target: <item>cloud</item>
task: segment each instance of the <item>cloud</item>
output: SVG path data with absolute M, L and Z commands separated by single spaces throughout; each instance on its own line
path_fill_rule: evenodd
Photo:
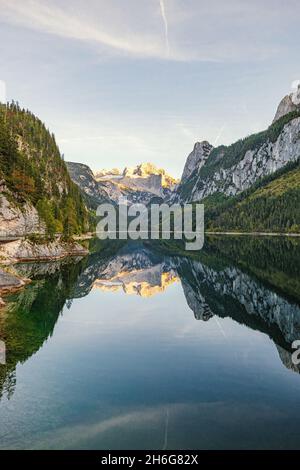
M 0 81 L 0 102 L 5 103 L 6 103 L 7 99 L 6 101 L 6 85 L 5 81 L 1 80 Z
M 208 61 L 212 62 L 262 60 L 288 50 L 288 45 L 281 41 L 278 33 L 284 33 L 290 30 L 297 30 L 298 26 L 295 21 L 299 7 L 295 4 L 294 9 L 284 8 L 278 3 L 277 8 L 269 8 L 270 1 L 253 0 L 251 4 L 237 0 L 213 0 L 209 2 L 189 0 L 173 0 L 166 5 L 166 0 L 126 0 L 126 8 L 123 0 L 52 0 L 0 0 L 0 20 L 16 25 L 56 36 L 85 42 L 99 50 L 114 54 L 122 54 L 136 58 L 181 61 Z M 170 51 L 169 32 L 172 24 L 172 47 Z M 161 29 L 161 17 L 164 25 L 164 35 Z
M 99 45 L 138 57 L 166 58 L 166 54 L 163 39 L 159 34 L 142 32 L 144 33 L 135 32 L 130 28 L 123 27 L 119 25 L 121 29 L 117 32 L 115 27 L 110 27 L 113 22 L 101 20 L 101 16 L 95 4 L 91 3 L 91 12 L 88 16 L 83 3 L 76 8 L 71 8 L 67 6 L 63 9 L 52 2 L 47 2 L 39 0 L 29 0 L 25 2 L 22 0 L 0 0 L 0 5 L 2 8 L 2 15 L 6 21 L 35 30 L 58 36 L 87 42 L 92 44 Z M 180 54 L 172 56 L 176 60 L 181 60 Z
M 161 12 L 162 18 L 164 23 L 165 31 L 166 48 L 167 52 L 167 56 L 171 55 L 170 54 L 169 36 L 168 33 L 168 21 L 166 15 L 164 0 L 159 0 Z
M 164 442 L 161 443 L 163 447 L 166 442 L 168 421 L 169 414 L 175 417 L 179 416 L 179 419 L 188 412 L 192 413 L 196 411 L 195 405 L 180 403 L 172 403 L 170 404 L 159 404 L 156 406 L 139 409 L 134 409 L 122 414 L 113 416 L 107 419 L 87 423 L 77 423 L 56 428 L 55 431 L 45 431 L 36 436 L 25 436 L 25 443 L 26 447 L 37 449 L 42 449 L 46 447 L 50 449 L 76 448 L 90 441 L 96 439 L 101 442 L 103 438 L 109 439 L 110 434 L 113 430 L 119 438 L 126 433 L 131 438 L 146 427 L 162 429 Z

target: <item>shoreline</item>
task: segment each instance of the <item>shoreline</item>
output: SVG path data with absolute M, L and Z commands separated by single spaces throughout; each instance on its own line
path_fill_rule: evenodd
M 0 310 L 6 306 L 6 302 L 1 298 L 19 291 L 31 282 L 31 280 L 26 278 L 22 278 L 15 273 L 5 269 L 0 268 Z
M 79 243 L 74 240 L 68 242 L 57 239 L 50 241 L 41 243 L 32 241 L 29 239 L 24 238 L 11 241 L 0 241 L 0 265 L 11 264 L 22 262 L 37 262 L 54 261 L 62 259 L 66 257 L 86 256 L 89 254 L 89 250 L 85 248 Z
M 253 232 L 223 231 L 206 231 L 203 233 L 211 235 L 217 234 L 215 235 L 234 235 L 239 236 L 243 235 L 260 236 L 282 236 L 291 237 L 300 237 L 300 233 L 280 232 Z M 92 239 L 97 237 L 96 233 L 89 233 L 87 234 L 80 235 L 76 236 L 73 236 L 74 240 L 87 240 Z
M 77 235 L 73 236 L 74 241 L 78 241 L 83 240 L 81 241 L 88 240 L 89 240 L 97 237 L 96 232 L 88 232 L 88 233 L 80 235 Z
M 217 232 L 211 231 L 205 231 L 205 234 L 212 235 L 216 235 L 237 236 L 258 236 L 287 237 L 291 237 L 295 238 L 300 237 L 300 233 L 294 233 L 274 232 L 243 232 L 215 231 Z
M 46 243 L 35 243 L 24 238 L 11 241 L 0 242 L 0 309 L 5 307 L 5 301 L 1 298 L 26 286 L 30 281 L 30 279 L 21 278 L 13 272 L 10 272 L 8 267 L 21 263 L 41 263 L 58 261 L 67 258 L 83 258 L 89 254 L 89 251 L 75 241 L 69 242 L 64 242 L 57 240 Z

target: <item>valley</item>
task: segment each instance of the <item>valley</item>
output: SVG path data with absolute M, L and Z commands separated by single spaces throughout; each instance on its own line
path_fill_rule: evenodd
M 5 264 L 28 260 L 49 260 L 69 256 L 86 256 L 87 252 L 80 242 L 80 238 L 94 232 L 96 224 L 95 212 L 99 204 L 107 202 L 117 205 L 121 197 L 129 206 L 139 202 L 150 207 L 151 203 L 168 204 L 203 203 L 205 207 L 205 228 L 207 232 L 223 233 L 300 234 L 300 122 L 299 85 L 298 94 L 288 95 L 279 104 L 274 120 L 267 130 L 240 140 L 229 146 L 214 147 L 207 141 L 197 142 L 185 163 L 181 179 L 177 180 L 164 170 L 149 163 L 142 163 L 130 168 L 92 171 L 85 163 L 65 162 L 56 143 L 55 136 L 49 132 L 41 120 L 15 102 L 0 106 L 0 235 L 0 263 Z

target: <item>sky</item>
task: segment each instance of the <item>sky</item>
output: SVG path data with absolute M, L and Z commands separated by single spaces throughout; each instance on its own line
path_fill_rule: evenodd
M 291 91 L 292 84 L 300 78 L 300 0 L 209 0 L 71 0 L 0 0 L 0 101 L 13 99 L 39 116 L 54 133 L 65 160 L 85 163 L 93 169 L 133 166 L 143 162 L 151 162 L 177 177 L 181 175 L 185 161 L 196 141 L 208 140 L 212 145 L 229 144 L 242 137 L 264 129 L 271 123 L 280 99 Z

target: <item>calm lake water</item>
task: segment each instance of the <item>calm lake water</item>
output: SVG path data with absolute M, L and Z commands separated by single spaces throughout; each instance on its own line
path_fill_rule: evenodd
M 300 245 L 298 241 L 272 238 L 216 237 L 206 241 L 205 247 L 197 257 L 184 257 L 176 250 L 137 243 L 100 245 L 96 240 L 91 242 L 92 254 L 83 260 L 18 265 L 20 274 L 33 278 L 33 282 L 23 291 L 10 297 L 8 309 L 0 314 L 0 338 L 6 345 L 6 364 L 0 366 L 0 449 L 151 449 L 300 448 L 300 370 L 292 361 L 292 342 L 300 337 Z

